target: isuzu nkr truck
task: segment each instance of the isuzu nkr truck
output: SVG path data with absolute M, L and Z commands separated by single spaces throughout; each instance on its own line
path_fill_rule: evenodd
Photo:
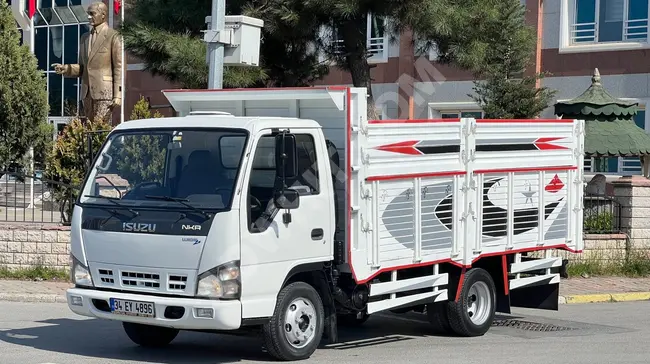
M 121 321 L 128 337 L 141 346 L 165 346 L 182 330 L 262 333 L 265 349 L 275 358 L 288 361 L 309 358 L 323 339 L 336 343 L 338 327 L 360 325 L 373 313 L 418 311 L 428 316 L 432 329 L 464 336 L 485 335 L 498 312 L 509 313 L 511 307 L 557 309 L 562 260 L 555 251 L 579 252 L 583 249 L 582 228 L 584 121 L 557 119 L 509 120 L 463 119 L 417 120 L 367 120 L 365 89 L 348 87 L 222 90 L 164 90 L 178 117 L 128 121 L 112 129 L 92 164 L 73 211 L 71 253 L 74 287 L 67 291 L 68 306 L 79 315 Z

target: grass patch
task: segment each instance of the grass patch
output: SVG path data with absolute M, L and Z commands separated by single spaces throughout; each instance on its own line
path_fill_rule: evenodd
M 21 280 L 40 280 L 70 282 L 69 270 L 65 269 L 61 269 L 42 266 L 34 266 L 29 268 L 10 269 L 6 267 L 0 267 L 0 279 Z
M 632 250 L 627 257 L 622 257 L 619 259 L 604 259 L 594 256 L 577 261 L 570 262 L 567 266 L 567 272 L 569 277 L 592 276 L 611 276 L 634 277 L 650 277 L 650 252 L 639 250 Z

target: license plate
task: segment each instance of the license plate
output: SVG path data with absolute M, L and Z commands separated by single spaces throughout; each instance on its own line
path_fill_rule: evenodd
M 111 298 L 110 301 L 111 312 L 115 314 L 132 316 L 147 317 L 154 317 L 155 313 L 154 304 L 150 302 L 146 302 L 134 301 Z

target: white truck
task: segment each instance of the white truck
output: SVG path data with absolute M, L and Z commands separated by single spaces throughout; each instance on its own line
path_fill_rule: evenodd
M 477 119 L 405 120 L 366 120 L 366 89 L 347 87 L 312 87 L 306 88 L 163 91 L 179 117 L 128 121 L 114 128 L 94 160 L 73 212 L 71 253 L 74 287 L 67 291 L 68 306 L 78 315 L 121 321 L 128 337 L 141 346 L 165 346 L 182 330 L 222 333 L 261 332 L 266 350 L 277 359 L 289 361 L 309 358 L 323 338 L 336 343 L 338 326 L 362 324 L 370 315 L 381 311 L 426 313 L 434 329 L 465 336 L 481 336 L 490 328 L 496 312 L 509 313 L 511 307 L 557 309 L 562 258 L 552 252 L 583 250 L 582 228 L 584 120 L 487 120 Z

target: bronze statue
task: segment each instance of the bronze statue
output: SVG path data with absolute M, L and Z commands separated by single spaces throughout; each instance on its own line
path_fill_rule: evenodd
M 56 73 L 68 78 L 77 77 L 82 79 L 81 96 L 83 103 L 84 115 L 88 118 L 94 120 L 102 119 L 107 122 L 111 122 L 113 107 L 121 105 L 122 91 L 121 87 L 122 67 L 121 38 L 117 31 L 109 27 L 107 23 L 108 7 L 102 2 L 95 2 L 90 5 L 87 11 L 89 22 L 92 27 L 91 31 L 83 35 L 80 40 L 79 51 L 79 64 L 52 64 Z

